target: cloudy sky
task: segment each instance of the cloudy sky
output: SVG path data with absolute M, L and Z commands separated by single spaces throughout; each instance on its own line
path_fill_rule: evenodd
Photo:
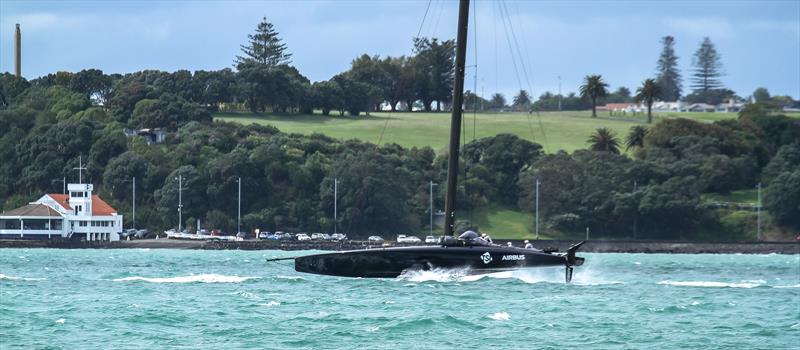
M 313 81 L 325 80 L 348 68 L 351 59 L 363 53 L 394 56 L 411 54 L 411 39 L 415 35 L 454 38 L 458 3 L 450 0 L 390 1 L 111 1 L 23 1 L 1 0 L 0 5 L 0 71 L 13 71 L 13 35 L 15 22 L 21 24 L 23 35 L 23 75 L 29 79 L 59 70 L 76 71 L 86 68 L 99 68 L 106 72 L 123 73 L 146 69 L 175 70 L 209 70 L 230 67 L 242 44 L 263 16 L 275 25 L 293 55 L 293 64 Z M 475 68 L 469 68 L 466 87 L 488 95 L 496 91 L 509 95 L 522 88 L 538 94 L 558 90 L 558 76 L 562 77 L 563 92 L 575 91 L 586 74 L 602 74 L 613 89 L 624 86 L 634 89 L 645 79 L 654 75 L 662 36 L 674 35 L 680 67 L 685 78 L 690 74 L 692 55 L 703 38 L 709 36 L 722 56 L 725 85 L 745 97 L 761 85 L 774 94 L 787 94 L 800 99 L 800 1 L 517 1 L 478 0 L 471 19 L 468 65 L 475 65 L 477 48 L 477 85 L 474 78 Z

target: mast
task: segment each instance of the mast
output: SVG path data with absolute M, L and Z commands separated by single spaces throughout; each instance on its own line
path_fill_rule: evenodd
M 466 47 L 468 28 L 469 0 L 459 0 L 459 13 L 456 48 L 456 58 L 455 77 L 453 91 L 453 107 L 451 119 L 450 137 L 448 165 L 447 190 L 445 208 L 445 235 L 452 236 L 454 231 L 458 167 L 462 112 L 463 102 L 463 93 L 465 69 Z

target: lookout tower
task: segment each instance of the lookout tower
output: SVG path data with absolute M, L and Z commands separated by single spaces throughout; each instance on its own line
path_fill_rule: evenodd
M 16 78 L 21 78 L 21 37 L 20 24 L 16 24 L 15 34 L 14 39 L 15 37 L 15 74 Z

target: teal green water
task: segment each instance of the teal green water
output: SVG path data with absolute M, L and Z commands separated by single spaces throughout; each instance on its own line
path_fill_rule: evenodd
M 0 349 L 44 349 L 238 349 L 271 348 L 346 349 L 358 348 L 441 349 L 467 348 L 512 349 L 552 348 L 765 349 L 797 349 L 800 342 L 800 255 L 696 255 L 584 254 L 589 262 L 576 270 L 574 283 L 565 285 L 561 268 L 480 276 L 461 276 L 462 271 L 440 271 L 406 275 L 397 279 L 376 280 L 339 278 L 295 273 L 290 262 L 266 263 L 265 258 L 294 255 L 298 252 L 257 251 L 98 250 L 0 249 Z

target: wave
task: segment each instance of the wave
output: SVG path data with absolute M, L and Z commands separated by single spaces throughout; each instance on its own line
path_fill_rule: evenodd
M 753 288 L 758 287 L 762 285 L 762 283 L 754 283 L 754 281 L 738 283 L 732 283 L 709 281 L 661 281 L 657 284 L 666 285 L 688 287 L 702 287 L 725 288 Z
M 506 312 L 498 312 L 488 316 L 490 318 L 497 321 L 508 321 L 510 318 L 509 314 Z
M 45 278 L 28 278 L 24 277 L 10 276 L 3 274 L 0 273 L 0 280 L 12 280 L 31 281 L 38 281 L 45 280 Z
M 800 288 L 800 284 L 797 284 L 793 285 L 783 285 L 773 286 L 773 288 Z
M 199 275 L 182 276 L 174 277 L 152 278 L 137 276 L 114 279 L 115 282 L 140 281 L 155 283 L 194 283 L 198 282 L 203 283 L 240 283 L 252 279 L 257 279 L 261 277 L 247 277 L 233 276 L 214 274 L 201 274 Z

